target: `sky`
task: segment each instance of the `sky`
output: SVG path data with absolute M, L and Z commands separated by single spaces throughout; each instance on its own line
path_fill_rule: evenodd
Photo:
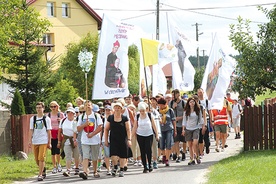
M 236 0 L 192 0 L 188 1 L 178 0 L 159 0 L 160 4 L 159 18 L 160 34 L 159 40 L 165 42 L 170 42 L 168 36 L 168 28 L 167 23 L 171 21 L 176 23 L 180 30 L 191 40 L 196 40 L 196 29 L 195 24 L 199 23 L 199 33 L 203 33 L 199 37 L 198 41 L 199 47 L 199 55 L 203 57 L 203 49 L 205 55 L 209 55 L 212 45 L 212 41 L 216 33 L 217 37 L 225 53 L 235 55 L 239 54 L 231 47 L 231 42 L 229 39 L 230 31 L 229 24 L 237 24 L 237 17 L 240 16 L 244 19 L 248 19 L 252 21 L 250 25 L 253 36 L 258 30 L 258 24 L 269 22 L 265 15 L 265 14 L 258 10 L 256 5 L 263 4 L 263 7 L 271 9 L 275 3 L 275 0 L 252 0 L 248 1 Z M 138 26 L 144 31 L 148 38 L 152 39 L 156 38 L 156 0 L 85 0 L 88 5 L 98 13 L 101 17 L 105 14 L 124 21 L 125 22 Z M 190 50 L 190 55 L 196 56 L 196 49 Z

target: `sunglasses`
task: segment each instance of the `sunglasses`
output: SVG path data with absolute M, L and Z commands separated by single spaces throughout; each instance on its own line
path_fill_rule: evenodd
M 50 108 L 56 108 L 58 106 L 50 106 Z
M 84 113 L 86 111 L 80 111 L 80 113 Z

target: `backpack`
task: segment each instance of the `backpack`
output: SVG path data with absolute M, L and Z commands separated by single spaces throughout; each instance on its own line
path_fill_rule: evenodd
M 180 100 L 182 101 L 182 106 L 184 110 L 185 104 L 184 100 Z M 170 103 L 170 108 L 172 108 L 173 104 L 173 99 Z
M 99 114 L 94 112 L 95 121 L 97 124 L 97 115 L 97 114 Z M 81 119 L 83 121 L 85 113 L 83 113 Z
M 200 111 L 202 114 L 201 113 L 203 119 L 203 110 L 204 110 L 202 105 L 200 103 L 199 107 L 200 105 Z M 198 116 L 197 125 L 199 124 L 199 118 Z M 188 120 L 188 116 L 186 116 L 186 122 Z M 200 115 L 200 114 L 199 113 L 199 115 Z
M 49 111 L 48 116 L 50 119 L 51 117 L 51 113 Z M 60 118 L 60 112 L 58 112 L 57 115 L 58 118 Z
M 151 113 L 149 112 L 147 113 L 150 120 L 151 122 L 152 120 Z M 138 125 L 138 120 L 140 116 L 140 113 L 136 115 L 137 121 L 137 127 Z M 152 126 L 153 135 L 154 134 L 155 136 L 155 132 Z
M 241 107 L 240 103 L 239 105 L 238 103 L 238 108 L 239 112 L 242 112 Z M 234 105 L 233 103 L 232 106 L 232 110 L 234 106 Z
M 43 115 L 42 120 L 46 129 L 47 132 L 47 128 L 46 117 L 47 116 Z M 33 127 L 35 130 L 36 124 L 37 115 L 34 115 L 33 120 Z
M 151 118 L 151 113 L 150 112 L 147 113 L 148 115 L 151 122 L 152 116 Z M 140 114 L 137 114 L 136 116 L 137 120 L 137 122 L 140 116 Z

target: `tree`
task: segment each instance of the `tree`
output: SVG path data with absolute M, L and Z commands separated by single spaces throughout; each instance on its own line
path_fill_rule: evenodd
M 139 82 L 139 77 L 136 75 L 140 73 L 140 61 L 138 49 L 136 45 L 131 45 L 128 49 L 129 66 L 128 83 L 129 90 L 131 94 L 138 94 L 139 92 L 139 85 L 138 85 L 140 81 Z
M 21 95 L 18 90 L 19 89 L 16 89 L 14 95 L 11 105 L 11 114 L 14 115 L 21 115 L 25 114 L 25 108 L 22 96 Z
M 0 52 L 2 64 L 7 68 L 9 73 L 13 73 L 17 74 L 17 79 L 13 80 L 2 77 L 3 80 L 13 88 L 18 88 L 23 98 L 27 113 L 31 113 L 34 112 L 34 107 L 39 98 L 47 96 L 47 89 L 49 76 L 52 72 L 49 72 L 50 64 L 41 59 L 45 51 L 42 47 L 37 46 L 42 40 L 43 36 L 48 30 L 50 23 L 48 20 L 39 18 L 39 13 L 27 5 L 25 0 L 17 0 L 13 1 L 7 1 L 0 4 L 1 11 L 7 8 L 11 8 L 11 10 L 7 12 L 8 20 L 0 19 L 1 23 L 1 32 L 5 31 L 5 36 L 1 36 L 0 40 L 2 43 Z
M 202 82 L 205 70 L 205 67 L 200 67 L 199 69 L 195 67 L 196 73 L 195 72 L 194 83 L 194 87 L 193 94 L 197 93 L 197 89 L 201 87 Z
M 65 110 L 66 109 L 66 105 L 69 101 L 70 102 L 73 104 L 75 103 L 75 99 L 79 96 L 77 92 L 77 89 L 72 86 L 71 82 L 65 79 L 60 80 L 62 81 L 57 82 L 54 86 L 54 87 L 50 92 L 50 94 L 48 98 L 44 100 L 45 104 L 50 104 L 51 101 L 57 101 L 59 104 L 61 108 L 61 110 Z M 46 108 L 46 111 L 50 109 Z
M 93 56 L 93 61 L 91 66 L 91 70 L 88 73 L 88 95 L 89 99 L 91 99 L 93 88 L 94 75 L 95 71 L 96 63 L 96 59 L 98 48 L 99 41 L 98 36 L 98 35 L 88 33 L 85 37 L 84 37 L 78 42 L 73 42 L 69 43 L 66 47 L 67 48 L 67 52 L 65 54 L 61 59 L 61 65 L 57 72 L 58 76 L 60 74 L 62 79 L 66 79 L 77 91 L 76 92 L 81 96 L 85 98 L 86 94 L 85 75 L 81 68 L 79 64 L 78 55 L 81 50 L 85 48 L 86 48 L 88 52 L 92 51 Z
M 240 96 L 243 98 L 248 96 L 254 99 L 256 95 L 260 95 L 264 93 L 268 89 L 272 91 L 276 89 L 276 65 L 275 67 L 276 59 L 276 28 L 275 30 L 276 22 L 276 4 L 271 10 L 265 9 L 267 8 L 257 7 L 265 14 L 269 21 L 268 23 L 259 24 L 259 31 L 256 35 L 258 41 L 254 42 L 253 36 L 250 30 L 250 20 L 244 20 L 240 17 L 238 17 L 238 22 L 235 26 L 234 24 L 230 25 L 230 35 L 229 37 L 235 49 L 239 52 L 240 56 L 236 58 L 238 62 L 236 72 L 237 76 L 234 82 L 233 90 L 239 92 Z
M 84 73 L 80 67 L 78 59 L 78 55 L 81 50 L 85 47 L 88 51 L 92 51 L 93 55 L 94 55 L 92 64 L 91 69 L 88 74 L 88 82 L 89 84 L 88 97 L 91 98 L 93 89 L 93 85 L 96 63 L 96 59 L 98 48 L 99 40 L 97 35 L 91 34 L 89 33 L 78 42 L 73 42 L 67 45 L 67 53 L 62 57 L 61 61 L 61 65 L 58 70 L 55 78 L 61 77 L 61 79 L 65 79 L 69 81 L 75 89 L 77 89 L 76 93 L 83 97 L 87 96 L 86 95 L 85 90 L 85 80 Z M 131 93 L 138 93 L 139 89 L 139 79 L 136 74 L 139 74 L 139 62 L 140 64 L 138 49 L 136 45 L 131 45 L 128 50 L 129 64 L 129 76 L 128 74 L 129 89 Z

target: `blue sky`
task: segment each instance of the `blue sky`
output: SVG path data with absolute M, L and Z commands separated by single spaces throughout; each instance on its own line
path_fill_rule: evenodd
M 234 0 L 229 1 L 223 0 L 193 0 L 189 1 L 177 0 L 160 0 L 160 40 L 167 42 L 169 42 L 168 38 L 167 21 L 173 20 L 184 34 L 189 38 L 195 40 L 196 30 L 195 26 L 191 26 L 196 23 L 201 24 L 199 27 L 199 32 L 204 34 L 199 36 L 199 47 L 201 57 L 203 53 L 202 50 L 205 50 L 205 55 L 209 55 L 211 48 L 213 35 L 217 33 L 220 44 L 227 54 L 239 54 L 231 47 L 231 43 L 228 38 L 229 34 L 229 24 L 235 24 L 238 16 L 254 21 L 251 25 L 253 34 L 258 31 L 257 22 L 267 22 L 265 15 L 254 6 L 249 6 L 251 5 L 272 3 L 276 2 L 272 0 L 261 0 L 263 1 L 255 0 L 248 1 Z M 148 38 L 155 39 L 156 27 L 156 0 L 95 0 L 85 0 L 101 17 L 105 13 L 117 19 L 122 19 L 126 22 L 133 24 L 142 28 L 142 30 L 146 33 Z M 191 55 L 196 55 L 196 50 L 191 51 Z M 269 9 L 273 6 L 271 5 L 264 5 Z M 178 11 L 167 11 L 170 9 L 175 9 Z M 190 11 L 186 9 L 195 9 Z

